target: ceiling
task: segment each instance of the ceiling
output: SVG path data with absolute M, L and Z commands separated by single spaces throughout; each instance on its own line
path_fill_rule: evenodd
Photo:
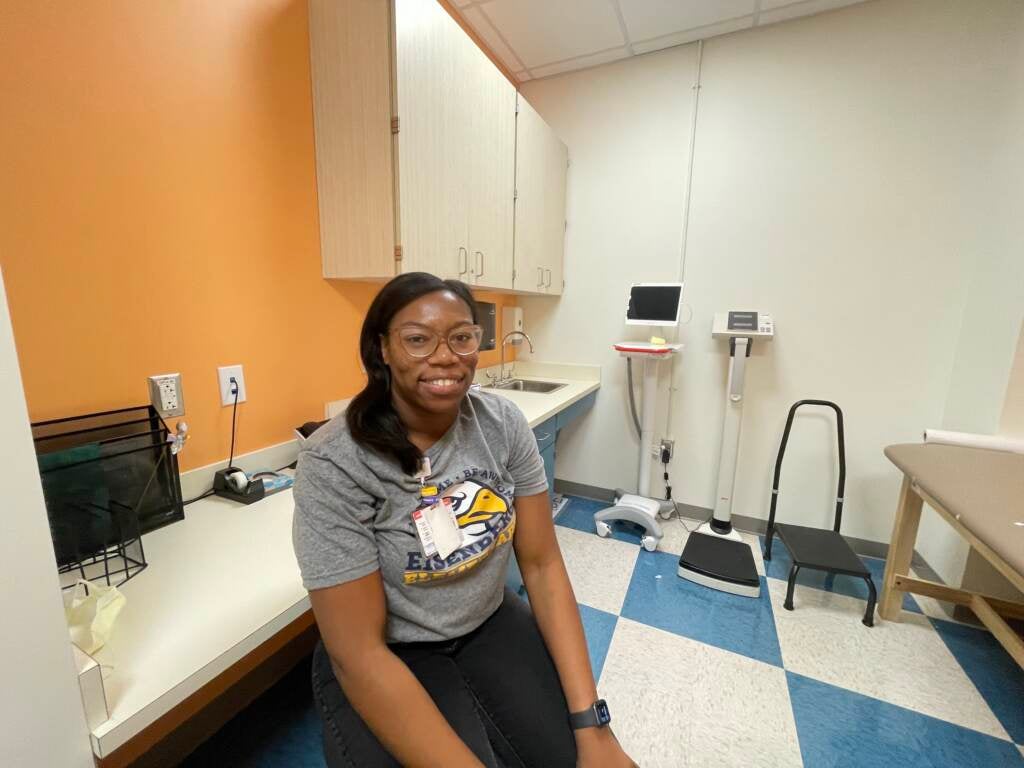
M 718 35 L 813 14 L 857 3 L 864 0 L 451 0 L 460 14 L 520 82 L 585 68 Z

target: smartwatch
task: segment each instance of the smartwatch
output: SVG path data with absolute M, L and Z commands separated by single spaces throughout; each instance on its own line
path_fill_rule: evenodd
M 583 711 L 570 714 L 570 726 L 575 730 L 592 727 L 603 727 L 608 725 L 611 721 L 611 715 L 607 704 L 604 699 L 599 699 L 589 708 Z

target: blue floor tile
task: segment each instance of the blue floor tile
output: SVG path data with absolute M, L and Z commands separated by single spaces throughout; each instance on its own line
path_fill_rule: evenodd
M 868 594 L 867 587 L 863 579 L 842 575 L 832 576 L 832 584 L 827 583 L 829 575 L 822 571 L 802 569 L 797 578 L 797 585 L 810 587 L 867 601 Z M 792 561 L 788 551 L 777 536 L 772 549 L 772 561 L 765 561 L 766 575 L 772 578 L 788 581 Z M 862 561 L 871 573 L 880 599 L 883 582 L 885 563 L 882 559 L 870 557 L 861 557 Z M 903 609 L 917 613 L 923 612 L 910 594 L 904 594 Z M 761 551 L 764 552 L 764 536 L 759 536 Z
M 756 599 L 729 594 L 698 585 L 677 576 L 678 556 L 657 552 L 640 552 L 621 612 L 621 616 L 778 666 L 783 666 L 767 585 L 762 576 L 760 596 Z
M 617 620 L 615 615 L 581 604 L 579 609 L 587 643 L 592 668 L 595 680 L 599 680 L 614 631 Z
M 605 502 L 579 497 L 569 497 L 569 501 L 566 507 L 555 519 L 555 524 L 588 533 L 596 534 L 594 523 L 594 514 L 612 506 L 610 502 Z M 615 521 L 610 523 L 612 530 L 611 538 L 633 544 L 639 545 L 643 534 L 643 527 L 624 521 Z
M 925 715 L 792 673 L 786 672 L 787 680 L 805 768 L 875 768 L 879 766 L 899 766 L 903 768 L 1012 768 L 1024 767 L 1024 758 L 1014 744 Z
M 225 765 L 237 768 L 325 768 L 322 746 L 322 725 L 313 700 L 310 678 L 310 662 L 307 658 L 237 715 L 181 763 L 179 768 L 220 768 Z
M 951 622 L 932 619 L 931 623 L 1015 743 L 1024 743 L 1024 672 L 988 631 Z

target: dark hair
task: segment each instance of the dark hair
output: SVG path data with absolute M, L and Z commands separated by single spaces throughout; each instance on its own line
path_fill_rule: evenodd
M 390 371 L 383 359 L 381 337 L 387 334 L 394 315 L 410 303 L 428 294 L 443 291 L 451 292 L 468 304 L 474 323 L 478 322 L 478 307 L 467 285 L 457 280 L 444 280 L 432 274 L 421 272 L 401 274 L 387 283 L 374 298 L 367 312 L 360 332 L 360 356 L 367 375 L 367 385 L 352 400 L 346 411 L 346 419 L 351 435 L 356 442 L 386 455 L 393 456 L 408 474 L 415 472 L 422 455 L 419 449 L 410 441 L 407 430 L 392 404 L 390 386 Z

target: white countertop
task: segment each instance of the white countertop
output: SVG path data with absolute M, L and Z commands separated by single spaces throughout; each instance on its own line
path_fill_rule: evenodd
M 496 373 L 499 366 L 478 370 L 475 381 L 484 385 L 484 391 L 500 395 L 517 404 L 526 416 L 531 428 L 539 425 L 555 414 L 600 388 L 600 366 L 592 366 L 555 364 L 527 361 L 506 364 L 506 372 L 514 365 L 514 379 L 539 380 L 567 384 L 560 389 L 549 393 L 539 393 L 487 388 L 486 372 Z
M 92 731 L 93 749 L 99 758 L 107 755 L 305 612 L 310 607 L 290 542 L 294 505 L 290 489 L 248 506 L 213 497 L 188 505 L 185 519 L 143 536 L 148 568 L 120 587 L 127 599 L 110 642 L 95 655 L 98 662 L 114 668 L 103 679 L 111 718 Z M 569 366 L 516 362 L 516 377 L 566 383 L 565 387 L 547 394 L 488 389 L 517 403 L 534 427 L 600 387 L 598 366 Z
M 94 753 L 103 758 L 310 608 L 291 545 L 293 503 L 290 489 L 248 506 L 212 496 L 186 507 L 186 519 L 145 535 L 143 539 L 148 568 L 120 587 L 127 600 L 109 643 L 96 654 L 97 662 L 114 667 L 104 682 L 111 718 L 92 731 Z

